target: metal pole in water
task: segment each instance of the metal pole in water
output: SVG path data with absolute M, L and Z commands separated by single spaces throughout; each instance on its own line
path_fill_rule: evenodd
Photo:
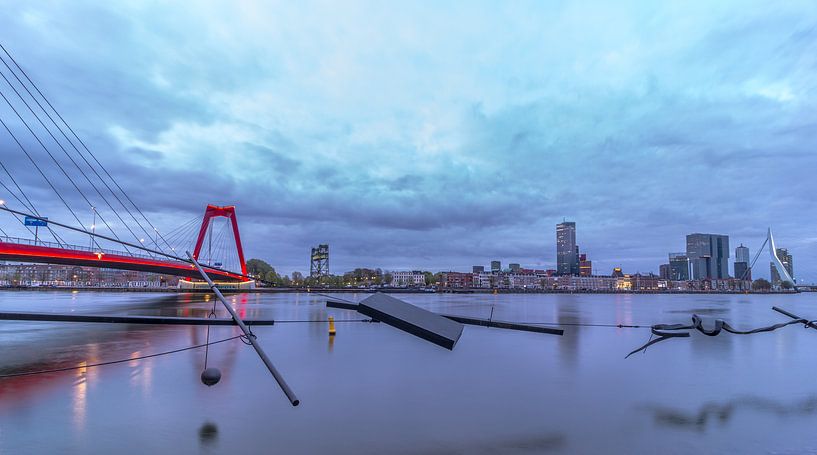
M 793 319 L 798 320 L 807 320 L 785 310 L 774 306 L 771 308 L 775 311 L 785 315 Z M 817 329 L 817 325 L 813 322 L 809 321 L 805 323 L 806 327 L 812 328 L 813 329 Z
M 235 322 L 244 333 L 248 340 L 277 382 L 293 406 L 299 406 L 299 400 L 270 360 L 242 320 L 238 316 L 235 311 L 226 301 L 223 295 L 210 278 L 198 262 L 189 251 L 186 251 L 187 257 L 191 260 L 217 297 L 230 314 Z

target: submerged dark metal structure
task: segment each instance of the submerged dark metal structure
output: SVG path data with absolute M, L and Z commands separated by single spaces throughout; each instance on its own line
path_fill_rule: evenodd
M 775 306 L 771 308 L 777 312 L 790 317 L 791 321 L 771 325 L 747 330 L 738 330 L 722 319 L 715 319 L 713 327 L 710 329 L 705 328 L 703 324 L 703 318 L 696 314 L 692 314 L 692 324 L 656 324 L 651 327 L 651 339 L 643 345 L 627 354 L 627 358 L 638 352 L 645 352 L 647 348 L 657 343 L 673 338 L 687 338 L 691 336 L 691 331 L 695 330 L 707 336 L 713 337 L 725 332 L 737 335 L 749 335 L 753 334 L 774 331 L 792 325 L 799 324 L 803 324 L 805 328 L 817 329 L 817 321 L 811 321 L 784 310 Z
M 549 334 L 562 336 L 565 331 L 561 329 L 469 317 L 434 313 L 383 293 L 377 293 L 357 303 L 338 300 L 326 300 L 326 307 L 332 308 L 356 311 L 375 320 L 380 321 L 449 350 L 453 350 L 461 335 L 464 325 L 470 325 Z

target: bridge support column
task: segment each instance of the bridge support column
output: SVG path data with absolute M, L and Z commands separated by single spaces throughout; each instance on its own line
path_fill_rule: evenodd
M 217 217 L 225 217 L 230 219 L 235 241 L 241 269 L 241 274 L 247 276 L 247 270 L 238 228 L 235 210 L 235 206 L 221 206 L 207 205 L 194 250 L 193 254 L 193 258 L 198 260 L 206 233 L 212 218 Z

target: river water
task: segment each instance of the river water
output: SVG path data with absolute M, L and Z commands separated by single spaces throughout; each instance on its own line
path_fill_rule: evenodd
M 343 321 L 362 317 L 351 311 L 326 309 L 322 297 L 312 294 L 245 294 L 228 297 L 242 317 L 297 321 L 325 321 L 330 314 L 337 319 L 337 337 L 329 338 L 326 322 L 284 322 L 254 329 L 263 347 L 302 401 L 293 409 L 251 348 L 236 340 L 211 346 L 208 364 L 222 369 L 222 381 L 209 389 L 198 380 L 205 360 L 202 349 L 107 366 L 40 375 L 0 379 L 0 453 L 134 453 L 454 454 L 491 453 L 817 453 L 817 331 L 793 325 L 771 333 L 709 337 L 694 332 L 690 338 L 667 340 L 625 360 L 625 354 L 649 340 L 649 330 L 577 326 L 571 324 L 619 324 L 688 323 L 693 312 L 710 321 L 721 317 L 740 329 L 787 321 L 770 308 L 774 305 L 817 320 L 817 304 L 812 294 L 784 295 L 454 295 L 416 294 L 396 296 L 433 311 L 482 317 L 508 321 L 566 323 L 564 337 L 467 326 L 455 350 L 449 351 L 382 324 Z M 205 327 L 13 322 L 0 321 L 0 374 L 66 367 L 135 357 L 205 342 Z M 213 302 L 202 295 L 80 292 L 5 292 L 0 292 L 0 311 L 69 312 L 93 314 L 206 316 Z M 211 328 L 212 340 L 236 335 L 236 327 Z M 346 294 L 342 298 L 359 299 L 366 296 Z

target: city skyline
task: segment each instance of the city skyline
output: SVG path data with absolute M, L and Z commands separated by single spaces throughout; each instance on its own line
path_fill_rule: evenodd
M 599 274 L 621 265 L 627 271 L 657 271 L 669 252 L 685 251 L 684 236 L 692 232 L 722 233 L 756 251 L 770 224 L 797 262 L 797 278 L 815 282 L 817 249 L 813 201 L 798 196 L 815 188 L 807 173 L 817 165 L 811 120 L 817 85 L 813 76 L 817 14 L 809 3 L 763 4 L 692 2 L 693 14 L 682 14 L 680 5 L 612 5 L 606 2 L 577 5 L 450 5 L 429 11 L 422 5 L 247 5 L 233 9 L 205 3 L 180 6 L 119 2 L 115 5 L 72 3 L 10 7 L 0 20 L 1 40 L 121 182 L 165 233 L 201 213 L 206 204 L 236 205 L 247 256 L 267 259 L 284 273 L 309 271 L 309 247 L 332 244 L 333 271 L 362 266 L 466 270 L 495 258 L 536 268 L 555 268 L 552 227 L 565 217 L 582 225 L 579 244 Z M 50 218 L 71 221 L 22 157 L 10 158 L 6 164 Z M 71 188 L 64 188 L 67 199 L 81 207 Z M 7 136 L 0 135 L 0 147 L 15 147 Z M 91 210 L 79 214 L 85 224 L 92 224 Z M 11 235 L 26 233 L 8 222 Z

